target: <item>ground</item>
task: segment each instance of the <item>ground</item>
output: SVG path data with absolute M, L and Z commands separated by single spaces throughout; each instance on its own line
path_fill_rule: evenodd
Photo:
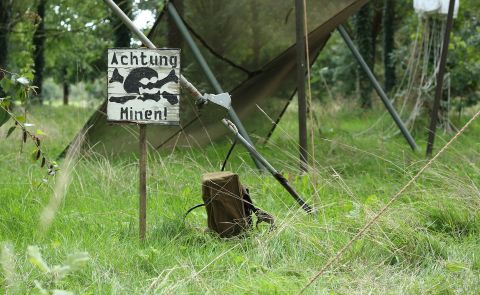
M 35 282 L 50 290 L 59 289 L 73 291 L 77 294 L 184 294 L 193 293 L 274 294 L 297 293 L 324 264 L 339 249 L 425 164 L 424 151 L 426 133 L 421 130 L 414 133 L 422 151 L 414 154 L 399 135 L 394 135 L 392 125 L 382 110 L 365 112 L 343 105 L 315 112 L 321 125 L 314 128 L 315 150 L 310 154 L 316 159 L 308 174 L 300 176 L 297 170 L 296 113 L 291 108 L 269 144 L 259 147 L 263 154 L 285 173 L 296 189 L 319 210 L 316 214 L 306 215 L 271 176 L 256 171 L 244 149 L 238 146 L 227 169 L 237 172 L 250 190 L 255 203 L 276 217 L 278 227 L 271 233 L 266 225 L 251 231 L 247 237 L 225 240 L 206 232 L 206 214 L 203 209 L 195 210 L 183 223 L 182 216 L 189 207 L 200 202 L 200 178 L 202 173 L 218 170 L 228 147 L 227 140 L 203 149 L 181 149 L 150 154 L 148 178 L 148 234 L 145 243 L 139 243 L 137 222 L 138 194 L 136 156 L 111 159 L 94 153 L 80 157 L 71 170 L 63 168 L 61 160 L 59 174 L 41 185 L 47 171 L 32 161 L 33 144 L 29 143 L 22 147 L 19 131 L 4 139 L 11 122 L 0 128 L 0 242 L 4 244 L 1 259 L 0 290 L 21 294 L 38 292 Z M 385 293 L 480 294 L 480 142 L 480 123 L 476 122 L 387 212 L 351 249 L 307 290 L 307 294 Z M 42 145 L 53 160 L 74 136 L 92 111 L 87 108 L 47 106 L 33 108 L 27 120 L 46 133 Z M 90 258 L 85 265 L 62 278 L 46 274 L 38 267 L 38 259 L 28 259 L 27 246 L 38 246 L 47 265 L 61 265 L 69 254 L 87 251 Z M 42 227 L 41 213 L 69 182 L 67 193 L 55 210 L 55 218 L 47 229 Z M 436 151 L 452 136 L 441 132 L 436 144 Z M 464 117 L 452 122 L 459 127 L 469 118 L 467 111 Z

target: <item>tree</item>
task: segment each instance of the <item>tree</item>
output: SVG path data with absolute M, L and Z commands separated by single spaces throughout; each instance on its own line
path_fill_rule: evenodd
M 13 0 L 0 0 L 0 68 L 7 68 L 8 48 L 8 33 L 10 29 L 10 25 L 12 10 L 12 6 Z M 3 91 L 0 86 L 0 96 L 3 96 Z M 3 78 L 0 72 L 0 80 Z
M 91 81 L 102 75 L 106 69 L 106 64 L 103 58 L 108 47 L 113 45 L 106 36 L 110 36 L 114 35 L 112 23 L 108 18 L 108 9 L 96 9 L 92 10 L 93 1 L 59 0 L 54 1 L 48 1 L 46 20 L 45 24 L 47 28 L 46 32 L 47 36 L 45 46 L 46 75 L 52 78 L 63 87 L 63 104 L 69 104 L 70 85 L 82 81 Z
M 0 66 L 5 68 L 8 54 L 8 33 L 10 28 L 10 24 L 12 9 L 12 0 L 0 0 Z
M 383 29 L 383 55 L 385 78 L 385 88 L 386 92 L 390 92 L 394 88 L 396 81 L 396 72 L 395 74 L 396 67 L 395 60 L 393 55 L 395 48 L 394 44 L 395 28 L 395 0 L 384 0 L 384 6 Z
M 374 51 L 372 31 L 372 4 L 369 3 L 360 9 L 355 18 L 356 40 L 359 52 L 361 53 L 365 61 L 372 71 L 374 70 Z M 372 86 L 366 75 L 359 65 L 357 68 L 357 81 L 360 98 L 361 108 L 372 108 L 372 103 L 371 95 L 372 91 Z
M 130 47 L 131 33 L 127 26 L 123 23 L 121 19 L 115 15 L 112 17 L 112 21 L 114 29 L 114 35 L 115 39 L 114 44 L 115 47 Z M 131 0 L 114 0 L 115 3 L 124 11 L 126 15 L 132 18 L 132 5 Z
M 34 59 L 34 68 L 35 74 L 33 84 L 38 87 L 37 89 L 37 93 L 40 103 L 44 102 L 43 101 L 42 96 L 42 91 L 43 73 L 45 65 L 44 49 L 45 39 L 45 10 L 46 0 L 39 0 L 37 10 L 39 21 L 33 37 L 34 53 L 33 55 Z

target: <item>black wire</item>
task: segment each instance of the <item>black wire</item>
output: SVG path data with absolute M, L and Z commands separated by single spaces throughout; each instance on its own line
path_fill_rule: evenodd
M 221 170 L 222 171 L 224 171 L 226 165 L 228 160 L 234 149 L 237 143 L 237 139 L 235 139 L 230 148 L 222 165 Z

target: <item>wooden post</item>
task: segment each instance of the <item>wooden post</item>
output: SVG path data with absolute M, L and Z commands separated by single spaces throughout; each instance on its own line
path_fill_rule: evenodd
M 438 118 L 438 114 L 440 103 L 443 93 L 443 86 L 446 63 L 448 51 L 448 47 L 450 42 L 450 35 L 453 24 L 454 10 L 455 4 L 455 0 L 450 0 L 445 33 L 440 60 L 439 70 L 437 76 L 437 81 L 434 104 L 432 110 L 430 117 L 430 126 L 428 132 L 428 139 L 427 143 L 426 156 L 429 157 L 432 155 L 435 137 Z
M 306 63 L 305 20 L 305 13 L 304 0 L 296 0 L 295 10 L 296 12 L 296 44 L 297 66 L 297 85 L 298 107 L 299 137 L 300 166 L 301 170 L 306 171 L 308 170 L 307 166 L 308 160 L 307 137 L 307 106 L 305 94 L 305 85 Z
M 146 185 L 147 159 L 146 129 L 146 124 L 140 124 L 139 145 L 140 149 L 139 166 L 139 235 L 142 242 L 145 240 L 146 228 L 146 213 L 147 203 L 146 196 L 147 198 Z

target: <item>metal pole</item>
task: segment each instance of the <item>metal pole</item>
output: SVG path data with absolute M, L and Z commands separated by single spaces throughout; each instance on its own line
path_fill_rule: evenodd
M 218 94 L 225 92 L 216 78 L 205 59 L 197 45 L 193 39 L 182 19 L 178 13 L 175 7 L 172 3 L 168 2 L 167 4 L 167 8 L 170 15 L 176 24 L 179 30 L 193 54 L 196 60 L 202 69 L 208 80 L 214 89 Z M 247 132 L 233 108 L 229 108 L 228 113 L 232 120 L 238 128 L 239 131 L 246 140 L 252 145 L 254 145 L 249 136 Z M 252 155 L 252 159 L 253 159 L 258 169 L 264 169 L 260 163 Z
M 222 119 L 222 123 L 235 133 L 240 142 L 245 146 L 252 156 L 267 168 L 282 185 L 294 198 L 302 207 L 306 212 L 313 212 L 312 208 L 305 203 L 294 189 L 290 185 L 286 179 L 258 153 L 253 145 L 252 145 L 240 134 L 238 129 L 231 123 L 225 119 Z M 156 48 L 141 31 L 133 29 L 135 28 L 133 23 L 116 5 L 112 0 L 104 0 L 118 15 L 132 31 L 136 33 L 139 38 L 145 45 L 150 44 L 149 48 Z M 180 82 L 182 87 L 188 90 L 192 95 L 196 99 L 204 100 L 203 95 L 197 90 L 195 86 L 188 81 L 185 77 L 181 76 Z
M 397 113 L 383 89 L 373 73 L 354 44 L 352 40 L 343 25 L 338 26 L 338 30 L 340 34 L 355 57 L 357 61 L 367 75 L 377 93 L 396 124 L 398 126 L 404 137 L 414 152 L 418 149 L 415 141 L 406 127 Z
M 251 155 L 255 156 L 257 160 L 263 164 L 266 168 L 275 178 L 290 194 L 301 207 L 308 213 L 312 213 L 313 210 L 300 196 L 288 182 L 286 178 L 282 175 L 262 156 L 256 151 L 255 147 L 250 144 L 239 132 L 233 123 L 225 119 L 222 119 L 222 123 L 235 134 L 236 138 L 244 145 L 251 154 Z
M 444 74 L 445 76 L 446 63 L 448 52 L 448 48 L 450 41 L 450 36 L 453 24 L 453 19 L 455 3 L 455 0 L 450 0 L 449 8 L 448 12 L 446 28 L 443 45 L 442 44 L 441 60 L 440 58 L 439 70 L 437 76 L 437 84 L 435 94 L 435 98 L 430 117 L 430 126 L 428 132 L 428 139 L 427 143 L 426 156 L 429 157 L 432 155 L 435 137 L 438 118 L 438 112 L 443 94 Z
M 307 165 L 308 161 L 307 136 L 307 106 L 305 94 L 305 83 L 306 63 L 306 59 L 305 55 L 306 51 L 305 32 L 305 13 L 304 0 L 296 0 L 295 4 L 296 20 L 296 46 L 297 68 L 297 86 L 298 108 L 299 138 L 300 167 L 302 171 L 307 171 L 308 169 Z
M 139 165 L 139 232 L 140 240 L 143 241 L 145 240 L 146 230 L 147 192 L 146 193 L 147 163 L 147 154 L 146 131 L 146 124 L 140 124 L 139 145 L 140 150 Z

